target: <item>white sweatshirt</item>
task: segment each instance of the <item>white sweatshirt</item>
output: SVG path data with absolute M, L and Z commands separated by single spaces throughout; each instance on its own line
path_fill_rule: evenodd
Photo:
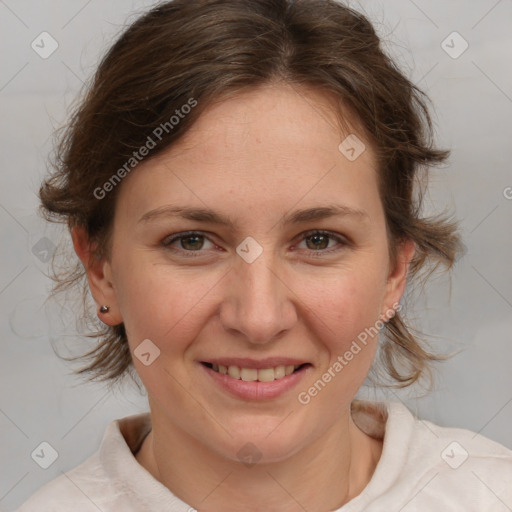
M 443 427 L 415 418 L 405 406 L 398 402 L 353 401 L 352 415 L 354 422 L 369 435 L 383 439 L 383 451 L 373 476 L 361 494 L 334 512 L 452 512 L 512 512 L 512 450 L 469 430 Z M 178 498 L 139 464 L 134 455 L 151 428 L 151 420 L 148 412 L 113 421 L 108 425 L 99 450 L 77 467 L 59 476 L 42 487 L 19 508 L 18 512 L 140 512 L 156 511 L 175 512 L 194 512 L 194 508 Z

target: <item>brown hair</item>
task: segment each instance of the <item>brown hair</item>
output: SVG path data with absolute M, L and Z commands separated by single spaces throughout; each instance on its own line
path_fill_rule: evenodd
M 417 245 L 409 277 L 417 276 L 421 269 L 436 268 L 440 262 L 451 268 L 461 247 L 455 223 L 446 218 L 421 218 L 421 207 L 426 176 L 418 173 L 447 159 L 448 153 L 432 146 L 432 123 L 426 105 L 427 97 L 398 70 L 395 64 L 380 48 L 380 42 L 370 22 L 361 14 L 333 0 L 175 0 L 157 6 L 138 19 L 124 31 L 105 56 L 57 145 L 52 174 L 40 187 L 42 211 L 47 220 L 67 222 L 68 227 L 83 226 L 92 241 L 97 244 L 96 256 L 108 258 L 114 207 L 121 183 L 108 188 L 108 195 L 100 192 L 116 173 L 121 178 L 135 166 L 134 155 L 148 140 L 158 127 L 165 127 L 155 147 L 149 151 L 148 159 L 162 152 L 187 132 L 204 109 L 213 102 L 263 84 L 280 81 L 299 87 L 304 86 L 328 93 L 338 101 L 340 111 L 352 111 L 375 151 L 379 166 L 380 188 L 392 254 L 400 241 L 409 238 Z M 398 313 L 385 325 L 385 339 L 380 346 L 380 358 L 396 386 L 408 386 L 429 371 L 429 362 L 444 358 L 426 350 Z M 128 372 L 133 376 L 133 365 L 123 324 L 112 327 L 104 327 L 89 335 L 100 339 L 96 347 L 79 357 L 90 363 L 77 372 L 93 374 L 90 380 L 115 382 Z M 83 266 L 77 261 L 77 266 L 66 274 L 55 274 L 58 291 L 83 280 L 85 294 L 87 289 Z M 176 124 L 170 121 L 185 104 L 194 105 Z

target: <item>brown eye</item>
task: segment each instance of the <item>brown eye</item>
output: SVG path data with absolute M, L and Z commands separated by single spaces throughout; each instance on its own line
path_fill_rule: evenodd
M 184 233 L 180 233 L 168 236 L 162 242 L 163 246 L 175 252 L 181 253 L 187 256 L 195 256 L 195 255 L 185 253 L 202 253 L 206 242 L 212 243 L 212 248 L 214 244 L 203 234 L 198 232 L 186 232 Z
M 181 248 L 188 250 L 196 250 L 202 248 L 204 242 L 204 238 L 200 235 L 193 235 L 191 236 L 181 237 Z
M 328 247 L 329 243 L 329 236 L 322 234 L 314 234 L 316 235 L 311 235 L 305 238 L 306 241 L 311 241 L 311 245 L 307 247 L 314 250 L 319 249 L 325 249 Z
M 330 232 L 318 231 L 310 231 L 312 232 L 305 233 L 302 239 L 305 243 L 307 249 L 311 252 L 322 254 L 336 252 L 349 245 L 350 245 L 348 240 L 341 236 Z M 336 244 L 329 246 L 333 242 L 331 241 L 337 242 L 338 247 Z

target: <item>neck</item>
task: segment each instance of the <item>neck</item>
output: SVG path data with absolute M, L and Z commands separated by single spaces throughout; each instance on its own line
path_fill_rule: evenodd
M 198 510 L 210 512 L 224 512 L 239 511 L 242 504 L 245 511 L 276 510 L 291 512 L 309 510 L 335 510 L 360 494 L 371 478 L 382 451 L 382 441 L 367 436 L 353 424 L 349 409 L 325 434 L 287 458 L 278 462 L 247 464 L 224 457 L 176 426 L 153 419 L 153 427 L 136 456 L 139 463 L 178 497 Z

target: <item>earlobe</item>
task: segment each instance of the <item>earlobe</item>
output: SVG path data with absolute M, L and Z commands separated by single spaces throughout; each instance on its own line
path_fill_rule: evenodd
M 401 298 L 405 290 L 410 266 L 415 253 L 415 244 L 413 240 L 407 239 L 398 246 L 395 266 L 390 272 L 388 276 L 386 296 L 383 305 L 385 309 L 380 315 L 386 322 L 390 317 L 389 311 L 396 309 L 393 305 L 399 304 Z
M 110 263 L 106 260 L 95 257 L 95 253 L 96 245 L 91 242 L 85 229 L 81 226 L 77 226 L 72 229 L 71 233 L 75 252 L 83 264 L 87 277 L 91 293 L 96 303 L 98 316 L 103 323 L 110 325 L 116 325 L 122 323 L 122 318 L 118 308 L 116 294 L 111 280 Z

